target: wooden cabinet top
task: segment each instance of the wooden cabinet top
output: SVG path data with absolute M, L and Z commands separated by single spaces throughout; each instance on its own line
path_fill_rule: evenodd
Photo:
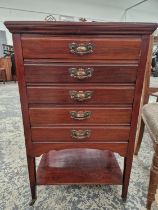
M 158 26 L 158 24 L 156 23 L 138 23 L 132 22 L 128 23 L 118 22 L 88 22 L 84 23 L 80 22 L 64 22 L 58 21 L 54 22 L 36 21 L 7 21 L 4 23 L 11 33 L 23 33 L 27 34 L 34 33 L 47 34 L 45 33 L 52 34 L 69 34 L 69 35 L 73 34 L 83 35 L 81 34 L 104 35 L 117 34 L 115 35 L 128 34 L 138 35 L 145 34 L 151 34 L 155 31 Z

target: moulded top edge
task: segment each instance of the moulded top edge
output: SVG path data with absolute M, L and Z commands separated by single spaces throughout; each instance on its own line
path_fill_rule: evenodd
M 149 23 L 127 22 L 125 23 L 123 22 L 76 22 L 48 21 L 6 21 L 4 23 L 11 33 L 25 33 L 29 34 L 31 33 L 60 34 L 102 34 L 100 35 L 113 34 L 151 34 L 155 31 L 158 26 L 158 24 L 156 23 Z

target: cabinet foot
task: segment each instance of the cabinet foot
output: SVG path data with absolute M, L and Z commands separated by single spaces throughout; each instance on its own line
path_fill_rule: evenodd
M 33 206 L 37 198 L 35 198 L 31 200 L 29 204 L 29 206 Z
M 125 202 L 127 201 L 127 196 L 122 195 L 121 198 L 122 196 L 122 201 Z

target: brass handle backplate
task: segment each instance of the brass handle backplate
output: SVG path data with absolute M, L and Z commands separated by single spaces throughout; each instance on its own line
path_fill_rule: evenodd
M 78 130 L 72 129 L 71 132 L 71 137 L 77 139 L 82 139 L 89 138 L 91 133 L 90 130 L 86 129 L 87 130 Z
M 71 77 L 76 78 L 80 80 L 92 77 L 92 76 L 94 69 L 92 68 L 85 68 L 79 67 L 81 68 L 69 68 L 69 72 Z
M 86 119 L 90 117 L 91 113 L 90 111 L 70 111 L 70 115 L 72 119 L 78 120 L 82 120 Z
M 90 43 L 86 44 L 88 43 L 78 43 L 80 44 L 74 43 L 70 43 L 69 46 L 70 52 L 73 54 L 80 55 L 84 55 L 93 53 L 94 49 L 94 45 Z
M 77 91 L 73 90 L 69 92 L 71 99 L 73 99 L 77 101 L 85 101 L 91 99 L 92 95 L 92 91 Z

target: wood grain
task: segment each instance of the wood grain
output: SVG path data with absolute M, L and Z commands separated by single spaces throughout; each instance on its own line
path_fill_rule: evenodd
M 29 175 L 32 199 L 36 198 L 36 184 L 87 183 L 103 183 L 112 184 L 123 183 L 122 196 L 126 200 L 131 170 L 136 130 L 145 70 L 150 36 L 157 27 L 157 24 L 145 23 L 76 23 L 51 22 L 6 22 L 5 24 L 13 34 L 14 45 L 22 109 Z M 94 66 L 94 77 L 84 82 L 80 82 L 69 77 L 67 73 L 67 67 L 76 65 Z M 72 128 L 87 128 L 92 129 L 92 134 L 87 141 L 83 142 L 70 141 L 68 132 Z M 68 45 L 73 42 L 86 44 L 91 43 L 94 45 L 94 50 L 91 54 L 82 56 L 70 53 Z M 78 110 L 82 109 L 85 110 L 90 109 L 93 115 L 86 121 L 81 122 L 72 121 L 68 113 L 72 108 Z M 75 102 L 70 97 L 69 90 L 88 90 L 93 91 L 91 100 L 84 102 Z M 114 157 L 112 153 L 113 151 L 125 157 L 124 166 L 123 181 L 120 177 L 120 169 L 115 163 Z M 38 176 L 36 176 L 35 157 L 45 154 L 39 167 Z M 86 149 L 93 149 L 94 153 L 92 154 Z M 51 152 L 51 150 L 65 150 L 63 151 Z M 85 163 L 86 169 L 81 174 L 84 165 Z M 104 152 L 102 150 L 108 150 L 112 152 Z M 64 151 L 68 149 L 68 154 Z M 75 149 L 79 149 L 78 154 Z M 60 167 L 61 162 L 64 167 Z M 92 171 L 88 169 L 94 167 Z M 78 166 L 72 169 L 74 165 Z
M 121 22 L 83 22 L 70 22 L 54 21 L 56 22 L 50 21 L 7 21 L 3 24 L 9 29 L 11 33 L 33 34 L 42 34 L 63 35 L 78 35 L 76 34 L 83 35 L 96 35 L 94 36 L 111 35 L 109 36 L 117 35 L 117 37 L 120 35 L 130 35 L 135 36 L 147 34 L 149 35 L 155 31 L 158 26 L 158 24 L 156 23 L 146 23 L 138 22 L 140 23 L 130 22 L 131 23 L 125 22 L 127 23 Z
M 134 87 L 132 86 L 78 86 L 74 85 L 72 86 L 68 86 L 64 85 L 66 86 L 47 86 L 28 86 L 27 89 L 27 94 L 29 102 L 30 103 L 42 103 L 63 104 L 129 104 L 129 105 L 133 103 L 134 93 Z M 76 101 L 70 97 L 70 91 L 74 91 L 72 90 L 81 91 L 92 91 L 92 96 L 89 100 L 81 102 Z
M 26 149 L 27 160 L 28 168 L 28 172 L 30 184 L 31 195 L 32 199 L 36 199 L 37 195 L 36 194 L 36 172 L 35 157 L 36 156 L 32 157 L 32 149 L 33 151 L 32 145 L 31 132 L 29 116 L 28 101 L 27 97 L 24 73 L 23 59 L 22 54 L 21 38 L 19 34 L 15 34 L 17 35 L 13 35 L 14 50 L 15 54 L 15 58 L 17 73 L 18 83 L 20 96 L 20 100 L 21 106 L 22 116 L 24 128 L 25 143 Z
M 47 153 L 51 150 L 57 150 L 70 149 L 74 149 L 78 148 L 83 149 L 89 148 L 90 149 L 109 150 L 113 152 L 115 152 L 119 154 L 124 157 L 127 156 L 127 149 L 128 143 L 126 142 L 91 142 L 93 143 L 87 142 L 83 143 L 77 142 L 70 142 L 64 143 L 56 142 L 52 143 L 48 142 L 43 143 L 39 142 L 33 142 L 32 146 L 33 144 L 32 156 L 36 156 L 37 157 L 45 153 Z
M 97 141 L 102 142 L 128 142 L 129 137 L 130 127 L 128 126 L 88 126 L 90 125 L 84 126 L 76 126 L 72 125 L 74 126 L 66 126 L 60 127 L 62 126 L 46 127 L 32 127 L 31 132 L 32 130 L 32 141 L 37 142 L 81 142 L 79 143 L 86 142 L 93 142 Z M 80 140 L 75 139 L 71 137 L 71 133 L 72 129 L 79 130 L 84 130 L 88 129 L 90 132 L 90 136 L 91 137 Z
M 132 115 L 131 124 L 131 128 L 129 140 L 128 149 L 128 154 L 125 160 L 124 169 L 124 177 L 123 182 L 122 197 L 125 198 L 126 198 L 127 194 L 130 176 L 132 165 L 134 149 L 135 141 L 137 126 L 139 112 L 140 106 L 141 98 L 145 76 L 145 70 L 147 70 L 146 66 L 147 64 L 148 51 L 149 49 L 150 36 L 145 35 L 142 37 L 141 54 L 140 65 L 140 69 L 138 72 L 137 78 L 135 95 L 134 99 Z
M 69 150 L 54 151 L 50 151 L 47 155 L 43 155 L 42 159 L 39 166 L 37 173 L 37 185 L 54 184 L 80 184 L 78 183 L 85 184 L 122 184 L 122 174 L 118 164 L 112 152 L 88 149 L 75 149 L 77 150 L 67 149 Z
M 76 59 L 80 60 L 89 59 L 103 59 L 101 60 L 108 59 L 112 60 L 119 59 L 127 59 L 125 60 L 139 59 L 140 53 L 141 38 L 124 38 L 126 37 L 118 38 L 91 38 L 79 37 L 77 38 L 76 36 L 72 38 L 68 37 L 52 37 L 48 35 L 46 36 L 34 35 L 36 36 L 22 36 L 22 38 L 23 54 L 24 58 L 38 58 L 71 59 Z M 95 46 L 94 51 L 93 53 L 85 55 L 82 55 L 82 56 L 70 53 L 69 46 L 70 43 L 75 43 L 79 44 L 82 43 L 86 44 L 90 43 L 94 45 Z
M 48 108 L 40 107 L 35 107 L 29 108 L 30 120 L 32 126 L 37 125 L 42 125 L 47 124 L 45 125 L 52 124 L 75 124 L 73 125 L 82 124 L 124 124 L 129 125 L 131 121 L 131 113 L 132 109 L 130 108 L 123 108 L 125 107 L 119 108 L 114 107 L 112 108 L 108 107 L 104 108 L 100 107 L 93 107 L 95 108 L 89 107 L 85 108 L 79 107 L 69 107 L 71 108 L 65 107 L 56 107 Z M 81 121 L 79 120 L 72 119 L 70 115 L 70 111 L 81 111 L 90 111 L 91 113 L 90 117 L 86 119 Z
M 85 64 L 81 63 L 75 64 L 66 64 L 68 63 L 60 64 L 62 63 L 56 64 L 42 64 L 38 63 L 40 64 L 25 64 L 25 78 L 27 83 L 36 83 L 34 82 L 41 83 L 93 83 L 98 83 L 96 82 L 103 83 L 135 83 L 138 68 L 137 65 L 128 64 L 124 65 L 104 64 Z M 93 70 L 92 76 L 93 77 L 80 80 L 76 78 L 72 78 L 70 75 L 69 70 L 71 68 L 92 68 Z

